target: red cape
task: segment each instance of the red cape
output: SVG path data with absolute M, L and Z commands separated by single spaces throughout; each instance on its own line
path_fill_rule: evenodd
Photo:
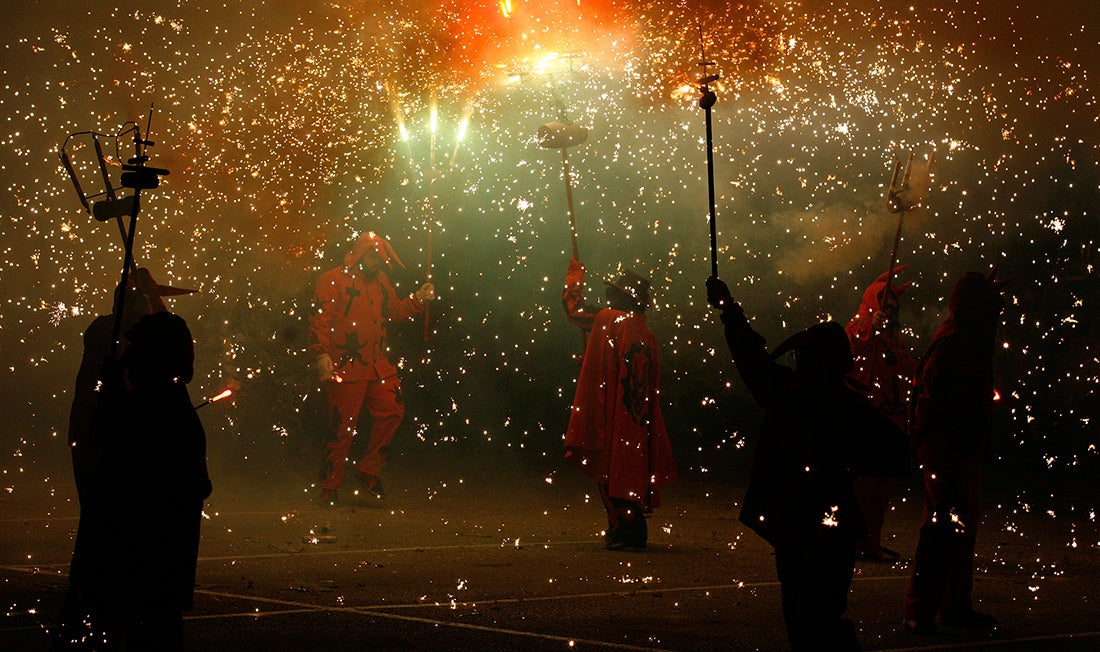
M 583 267 L 571 263 L 564 300 L 568 312 L 575 323 L 591 325 L 565 441 L 568 459 L 601 483 L 608 484 L 611 497 L 639 501 L 647 510 L 659 505 L 659 489 L 676 479 L 676 471 L 659 401 L 659 356 L 655 337 L 647 325 L 645 313 L 629 313 L 605 308 L 593 314 L 583 303 Z

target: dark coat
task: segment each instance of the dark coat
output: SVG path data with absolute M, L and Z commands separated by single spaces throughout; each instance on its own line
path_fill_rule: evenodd
M 900 429 L 882 414 L 860 393 L 844 385 L 841 372 L 829 381 L 815 380 L 777 363 L 767 351 L 764 339 L 752 329 L 740 306 L 733 303 L 722 314 L 727 342 L 741 377 L 765 413 L 739 520 L 774 546 L 793 543 L 834 527 L 854 541 L 864 534 L 864 520 L 854 497 L 853 476 L 904 476 L 908 462 L 908 445 Z
M 102 390 L 99 405 L 92 419 L 92 440 L 102 454 L 94 485 L 103 522 L 99 528 L 97 595 L 103 603 L 119 609 L 190 610 L 193 596 L 203 502 L 211 493 L 211 483 L 207 472 L 205 432 L 183 382 L 190 380 L 191 349 L 174 352 L 160 339 L 154 345 L 159 364 L 184 371 L 163 375 L 124 361 L 126 376 L 115 374 Z M 181 318 L 165 313 L 141 320 L 153 319 L 166 324 L 181 338 L 180 348 L 190 347 L 190 334 Z M 141 348 L 135 342 L 127 351 L 127 356 Z
M 958 281 L 949 300 L 949 315 L 932 339 L 919 364 L 914 390 L 912 435 L 920 459 L 927 469 L 942 473 L 957 470 L 969 458 L 977 458 L 989 444 L 994 400 L 993 359 L 996 329 L 1003 304 L 998 282 L 971 271 Z

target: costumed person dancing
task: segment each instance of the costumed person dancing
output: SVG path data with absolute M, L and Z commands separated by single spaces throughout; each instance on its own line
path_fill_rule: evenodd
M 605 281 L 608 307 L 601 309 L 586 304 L 584 297 L 584 264 L 571 258 L 563 291 L 563 306 L 570 320 L 588 333 L 565 443 L 567 460 L 596 479 L 609 521 L 604 540 L 608 549 L 645 548 L 648 540 L 645 515 L 660 504 L 660 489 L 676 479 L 676 471 L 659 401 L 659 356 L 655 336 L 647 325 L 645 312 L 650 302 L 650 282 L 632 271 L 624 271 L 617 279 Z
M 404 406 L 396 367 L 388 359 L 387 321 L 410 319 L 424 311 L 426 302 L 435 299 L 433 284 L 427 283 L 408 297 L 399 298 L 383 268 L 404 267 L 390 244 L 372 231 L 359 237 L 341 265 L 323 274 L 318 281 L 315 296 L 315 309 L 310 318 L 309 347 L 328 399 L 330 420 L 320 484 L 320 501 L 327 506 L 335 505 L 362 406 L 366 406 L 373 420 L 366 452 L 355 465 L 355 474 L 361 486 L 376 498 L 383 498 L 384 492 L 380 478 L 386 451 L 404 417 Z
M 860 650 L 856 629 L 844 616 L 854 570 L 856 541 L 865 534 L 863 516 L 854 495 L 853 476 L 901 475 L 908 460 L 907 442 L 898 427 L 879 413 L 862 394 L 850 388 L 844 380 L 852 367 L 852 352 L 843 328 L 835 322 L 819 323 L 790 337 L 769 356 L 763 337 L 753 330 L 740 305 L 734 301 L 725 283 L 714 277 L 707 279 L 707 301 L 720 310 L 726 339 L 739 374 L 764 413 L 739 520 L 773 546 L 788 639 L 792 650 Z M 795 355 L 795 369 L 778 364 L 774 359 L 790 351 Z
M 854 364 L 850 377 L 857 381 L 872 404 L 903 431 L 907 431 L 909 396 L 916 365 L 903 338 L 897 318 L 900 297 L 912 283 L 908 281 L 896 287 L 887 281 L 905 269 L 904 265 L 879 276 L 865 291 L 857 313 L 845 327 L 852 349 Z M 897 480 L 891 477 L 856 477 L 854 481 L 856 496 L 866 519 L 867 535 L 857 543 L 857 556 L 864 559 L 893 562 L 901 557 L 896 551 L 882 546 L 881 537 L 888 503 L 896 488 Z
M 904 627 L 916 633 L 935 633 L 934 619 L 938 612 L 945 625 L 993 629 L 997 621 L 993 616 L 975 611 L 972 605 L 973 561 L 980 514 L 980 459 L 990 443 L 994 395 L 993 362 L 996 330 L 1004 304 L 999 288 L 1007 281 L 996 281 L 995 270 L 987 277 L 970 271 L 957 281 L 949 300 L 949 315 L 931 341 L 919 364 L 914 391 L 914 414 L 911 433 L 924 474 L 924 510 L 905 607 Z

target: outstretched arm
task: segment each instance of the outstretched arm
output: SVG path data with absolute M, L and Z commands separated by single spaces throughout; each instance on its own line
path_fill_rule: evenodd
M 586 303 L 584 293 L 585 268 L 583 263 L 574 258 L 570 260 L 564 287 L 562 300 L 564 309 L 569 319 L 584 330 L 591 330 L 597 315 L 601 310 Z
M 388 308 L 386 318 L 392 321 L 399 321 L 408 320 L 423 313 L 427 301 L 434 300 L 434 285 L 426 283 L 417 291 L 403 298 L 398 298 L 396 291 L 387 277 L 380 273 L 378 277 L 388 297 L 387 304 Z
M 780 367 L 772 360 L 765 346 L 767 340 L 753 330 L 740 305 L 732 297 L 727 285 L 716 277 L 709 277 L 706 282 L 708 303 L 721 311 L 721 319 L 724 325 L 725 337 L 735 364 L 742 378 L 758 402 L 763 405 L 766 398 L 767 390 L 776 372 Z

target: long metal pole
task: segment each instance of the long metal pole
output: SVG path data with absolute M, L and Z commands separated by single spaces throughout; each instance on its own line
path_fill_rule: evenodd
M 897 256 L 903 224 L 903 219 L 906 211 L 902 210 L 898 212 L 898 217 L 896 230 L 891 251 L 889 266 L 887 271 L 886 282 L 887 287 L 891 287 L 895 266 L 896 266 Z
M 438 121 L 437 108 L 433 97 L 430 120 L 430 154 L 429 158 L 430 176 L 428 184 L 428 194 L 427 199 L 428 209 L 426 283 L 432 283 L 432 246 L 434 227 L 434 183 L 437 177 L 436 164 L 436 137 Z M 424 310 L 424 323 L 423 338 L 424 342 L 428 342 L 430 337 L 431 313 L 431 301 L 425 303 Z
M 716 95 L 709 87 L 709 83 L 719 80 L 719 74 L 708 74 L 708 67 L 715 64 L 706 58 L 705 46 L 702 25 L 699 25 L 700 60 L 698 65 L 702 67 L 703 75 L 698 81 L 700 94 L 699 105 L 705 112 L 709 207 L 710 252 L 711 262 L 711 277 L 718 278 L 715 196 L 714 165 L 713 159 L 712 108 L 718 99 Z
M 122 324 L 126 298 L 128 291 L 128 280 L 131 267 L 133 263 L 133 251 L 137 220 L 140 207 L 140 189 L 135 189 L 129 227 L 125 243 L 125 257 L 119 286 L 121 290 L 117 302 L 110 353 L 110 359 L 115 359 L 121 334 Z
M 429 210 L 429 220 L 427 236 L 427 252 L 426 283 L 432 283 L 432 247 L 434 226 L 432 223 L 434 220 L 434 211 L 430 195 L 428 200 Z M 430 338 L 431 314 L 431 301 L 425 303 L 424 308 L 424 321 L 423 338 L 424 342 L 428 342 Z
M 571 178 L 571 171 L 567 155 L 567 148 L 562 146 L 561 150 L 562 154 L 563 170 L 566 192 L 572 250 L 572 255 L 574 259 L 579 260 L 579 254 L 573 197 L 572 193 Z
M 889 264 L 886 275 L 886 287 L 891 287 L 903 225 L 904 215 L 911 206 L 905 204 L 899 196 L 900 193 L 908 191 L 913 157 L 914 152 L 910 151 L 903 169 L 900 159 L 896 161 L 888 193 L 888 210 L 898 213 L 897 225 L 891 251 Z M 899 173 L 902 174 L 901 186 L 897 186 Z
M 711 108 L 716 98 L 712 92 L 707 90 L 700 102 L 705 111 L 707 148 L 708 181 L 709 199 L 709 220 L 710 242 L 711 273 L 712 277 L 718 278 L 717 250 L 715 198 L 714 164 L 713 159 L 712 117 Z

